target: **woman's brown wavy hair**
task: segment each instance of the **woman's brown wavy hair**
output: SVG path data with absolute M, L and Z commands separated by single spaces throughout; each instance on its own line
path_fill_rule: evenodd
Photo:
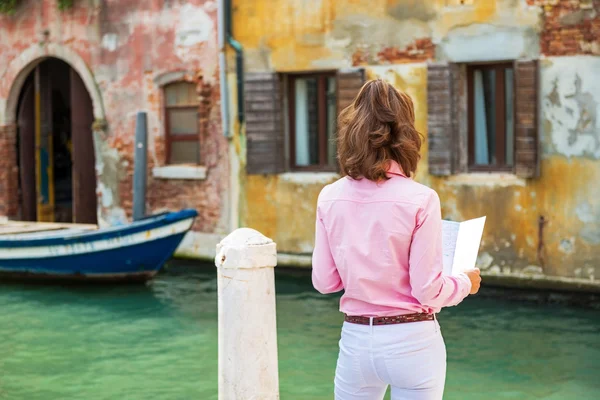
M 420 158 L 420 149 L 422 141 L 422 136 L 416 129 L 414 125 L 415 119 L 414 107 L 410 96 L 397 90 L 390 84 L 380 79 L 366 82 L 351 105 L 344 109 L 340 114 L 338 120 L 338 158 L 342 174 L 349 176 L 354 179 L 366 178 L 372 181 L 379 181 L 388 179 L 387 172 L 391 161 L 396 161 L 407 176 L 413 176 Z

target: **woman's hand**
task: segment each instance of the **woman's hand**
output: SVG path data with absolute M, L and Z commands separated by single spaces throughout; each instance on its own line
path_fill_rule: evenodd
M 476 269 L 471 269 L 464 272 L 469 278 L 471 282 L 471 289 L 470 293 L 471 295 L 475 294 L 479 291 L 480 287 L 481 280 L 480 271 L 478 268 L 474 268 Z

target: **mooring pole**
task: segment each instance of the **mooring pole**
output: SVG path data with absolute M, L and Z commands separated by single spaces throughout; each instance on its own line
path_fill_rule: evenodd
M 138 112 L 136 119 L 135 139 L 133 195 L 133 219 L 138 220 L 144 217 L 146 213 L 145 207 L 146 203 L 147 163 L 147 117 L 146 112 Z
M 272 240 L 249 228 L 236 229 L 217 246 L 216 260 L 218 285 L 218 400 L 275 400 L 279 399 L 279 391 L 274 268 L 277 262 L 276 244 Z

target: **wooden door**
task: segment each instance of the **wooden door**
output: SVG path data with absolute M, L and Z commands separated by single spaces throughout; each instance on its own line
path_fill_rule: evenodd
M 70 72 L 71 104 L 71 130 L 73 150 L 72 156 L 73 160 L 73 221 L 77 223 L 84 223 L 97 224 L 97 216 L 96 175 L 92 127 L 93 121 L 93 108 L 91 99 L 83 82 L 77 73 L 72 68 Z
M 23 89 L 18 115 L 19 153 L 19 167 L 21 198 L 21 219 L 25 221 L 37 221 L 37 210 L 35 161 L 36 157 L 35 140 L 36 135 L 35 128 L 35 109 L 34 80 L 28 80 Z
M 54 222 L 54 208 L 55 204 L 54 197 L 53 154 L 52 131 L 52 97 L 50 76 L 48 65 L 42 61 L 35 69 L 35 135 L 36 157 L 36 176 L 37 198 L 37 215 L 38 221 L 49 222 Z

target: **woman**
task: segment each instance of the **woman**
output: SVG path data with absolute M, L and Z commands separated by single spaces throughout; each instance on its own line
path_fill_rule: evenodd
M 477 269 L 455 276 L 442 276 L 442 224 L 439 198 L 435 191 L 414 181 L 413 177 L 420 157 L 421 136 L 414 126 L 415 115 L 411 99 L 381 79 L 366 83 L 352 104 L 341 113 L 339 119 L 338 156 L 343 178 L 323 189 L 318 199 L 315 248 L 313 255 L 313 286 L 323 294 L 345 290 L 340 302 L 340 311 L 345 314 L 335 378 L 335 399 L 382 399 L 390 384 L 392 399 L 438 400 L 443 397 L 446 369 L 446 353 L 445 346 L 435 315 L 443 307 L 458 305 L 467 295 L 477 293 L 481 280 Z

